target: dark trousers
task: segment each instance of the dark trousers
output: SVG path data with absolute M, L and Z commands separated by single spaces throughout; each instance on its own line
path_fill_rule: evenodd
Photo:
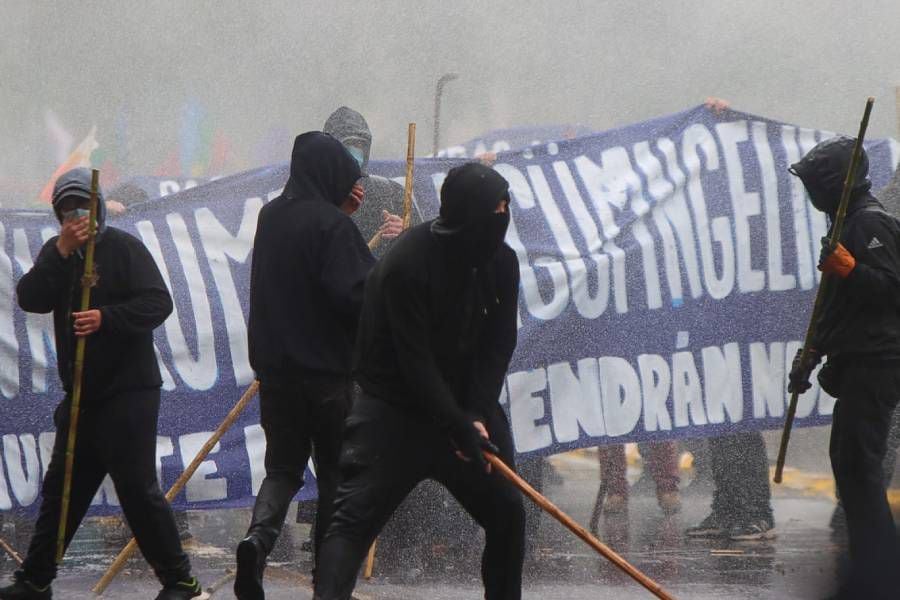
M 66 546 L 70 542 L 105 476 L 110 474 L 126 519 L 134 534 L 141 551 L 159 579 L 165 584 L 189 578 L 190 564 L 187 555 L 183 552 L 171 509 L 159 487 L 155 465 L 157 424 L 160 396 L 158 388 L 122 393 L 108 399 L 100 406 L 87 406 L 79 418 L 66 536 Z M 57 431 L 51 459 L 43 484 L 41 505 L 33 536 L 22 569 L 28 580 L 40 586 L 48 585 L 56 575 L 55 552 L 59 524 L 68 432 L 70 403 L 67 398 L 57 409 L 55 416 Z
M 261 424 L 264 430 L 267 444 L 265 458 L 266 475 L 257 496 L 248 533 L 260 541 L 265 554 L 270 553 L 281 530 L 291 501 L 303 485 L 303 475 L 311 454 L 314 454 L 318 492 L 315 540 L 316 557 L 330 516 L 338 477 L 338 462 L 344 420 L 349 412 L 352 399 L 352 384 L 348 378 L 335 375 L 309 374 L 290 381 L 261 378 L 260 393 Z
M 482 558 L 482 574 L 486 600 L 518 600 L 521 596 L 521 586 L 525 517 L 520 493 L 498 473 L 486 474 L 473 464 L 464 462 L 456 457 L 449 438 L 435 426 L 419 420 L 377 399 L 362 394 L 357 399 L 347 422 L 340 463 L 341 482 L 337 492 L 333 517 L 321 549 L 315 598 L 319 600 L 345 600 L 350 598 L 360 567 L 369 547 L 392 513 L 411 490 L 423 479 L 432 478 L 444 485 L 485 531 L 486 542 Z M 503 460 L 512 467 L 514 450 L 508 423 L 499 406 L 485 425 Z
M 885 367 L 855 366 L 841 368 L 838 399 L 834 409 L 830 446 L 830 456 L 837 487 L 846 513 L 850 555 L 852 563 L 850 589 L 872 598 L 893 597 L 900 560 L 896 530 L 886 495 L 883 468 L 892 414 L 900 395 L 900 370 L 895 366 Z
M 771 492 L 768 476 L 768 458 L 764 440 L 760 432 L 745 432 L 708 439 L 711 461 L 711 465 L 715 487 L 712 506 L 713 513 L 730 525 L 763 519 L 774 525 L 774 519 L 771 504 Z

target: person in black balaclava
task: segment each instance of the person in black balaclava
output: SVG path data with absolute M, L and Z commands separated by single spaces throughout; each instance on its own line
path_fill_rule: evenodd
M 333 516 L 321 549 L 315 599 L 344 600 L 350 598 L 360 565 L 371 543 L 393 511 L 414 486 L 427 477 L 442 483 L 485 530 L 486 543 L 481 564 L 487 600 L 520 599 L 524 536 L 524 512 L 520 493 L 498 473 L 491 473 L 481 452 L 489 448 L 512 467 L 514 452 L 508 421 L 497 400 L 516 341 L 516 315 L 519 281 L 517 257 L 503 241 L 509 221 L 508 183 L 496 172 L 475 162 L 450 170 L 442 186 L 440 217 L 413 228 L 403 235 L 368 277 L 355 354 L 356 375 L 361 391 L 347 420 L 340 462 L 341 480 L 336 497 Z
M 190 563 L 181 546 L 172 513 L 160 489 L 155 468 L 157 421 L 162 383 L 153 345 L 153 330 L 164 322 L 173 309 L 170 294 L 150 253 L 138 238 L 107 225 L 102 192 L 98 198 L 97 233 L 94 258 L 97 279 L 91 291 L 90 309 L 80 313 L 81 281 L 84 269 L 84 246 L 87 241 L 91 172 L 82 167 L 62 174 L 53 186 L 52 207 L 61 224 L 60 234 L 46 241 L 33 266 L 17 283 L 19 307 L 28 312 L 53 314 L 58 367 L 66 396 L 53 414 L 57 432 L 51 458 L 42 486 L 42 500 L 34 533 L 22 569 L 14 574 L 14 584 L 0 589 L 0 600 L 39 600 L 52 598 L 50 585 L 56 574 L 55 552 L 60 515 L 65 456 L 69 422 L 76 339 L 86 338 L 80 415 L 65 543 L 71 540 L 106 474 L 111 476 L 126 519 L 143 554 L 164 586 L 156 600 L 186 599 L 201 595 L 201 587 L 190 571 Z
M 327 525 L 337 480 L 337 466 L 343 423 L 351 403 L 351 361 L 365 278 L 375 261 L 350 216 L 361 204 L 360 165 L 337 139 L 320 132 L 308 132 L 295 138 L 289 178 L 282 195 L 265 206 L 260 212 L 253 250 L 248 331 L 250 362 L 260 382 L 260 420 L 266 436 L 265 478 L 258 493 L 246 538 L 237 546 L 237 572 L 233 591 L 239 600 L 263 599 L 262 577 L 265 561 L 281 530 L 290 503 L 303 484 L 303 475 L 313 446 L 316 459 L 319 500 L 316 521 Z M 317 546 L 321 539 L 322 529 L 316 536 Z
M 882 469 L 891 417 L 900 396 L 900 241 L 900 221 L 886 213 L 882 205 L 869 193 L 868 160 L 864 153 L 855 176 L 855 182 L 838 246 L 832 252 L 825 237 L 819 264 L 826 290 L 809 361 L 801 363 L 799 351 L 791 370 L 789 392 L 809 390 L 809 376 L 823 355 L 828 359 L 818 376 L 823 389 L 836 398 L 829 451 L 837 487 L 846 513 L 851 564 L 850 577 L 843 583 L 839 598 L 896 598 L 900 557 L 896 532 L 886 495 Z M 833 225 L 855 142 L 853 138 L 840 136 L 821 142 L 789 170 L 801 179 L 815 208 L 827 214 Z

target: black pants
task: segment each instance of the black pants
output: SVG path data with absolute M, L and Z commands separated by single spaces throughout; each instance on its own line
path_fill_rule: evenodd
M 764 440 L 760 432 L 747 432 L 711 438 L 708 440 L 711 459 L 711 466 L 715 487 L 712 506 L 713 513 L 730 525 L 765 519 L 773 526 L 774 520 L 771 504 L 771 492 L 768 476 L 768 459 Z
M 830 446 L 830 454 L 833 472 L 846 515 L 852 569 L 849 588 L 860 593 L 860 597 L 883 598 L 894 597 L 900 558 L 896 532 L 885 489 L 883 466 L 892 414 L 900 395 L 900 370 L 895 366 L 885 367 L 855 366 L 841 368 L 838 399 L 834 409 Z
M 487 600 L 518 600 L 521 596 L 521 584 L 525 517 L 520 493 L 498 473 L 488 474 L 456 457 L 448 437 L 434 426 L 421 421 L 377 399 L 362 394 L 357 399 L 347 423 L 340 464 L 341 480 L 335 502 L 335 510 L 321 550 L 315 598 L 319 600 L 345 600 L 350 598 L 360 567 L 369 547 L 389 517 L 408 493 L 423 479 L 432 478 L 443 484 L 485 531 L 486 541 L 482 559 L 482 576 Z M 507 464 L 513 465 L 513 444 L 507 421 L 499 406 L 485 425 Z
M 316 556 L 329 519 L 338 479 L 338 462 L 344 421 L 349 411 L 352 399 L 350 379 L 336 375 L 308 374 L 291 381 L 261 378 L 260 393 L 261 424 L 264 430 L 267 444 L 265 458 L 266 475 L 257 496 L 248 533 L 259 539 L 266 555 L 271 551 L 282 528 L 291 501 L 303 485 L 303 476 L 312 451 L 315 455 L 316 475 L 318 490 L 315 543 Z
M 160 398 L 159 388 L 122 393 L 108 399 L 100 406 L 87 406 L 79 418 L 66 537 L 66 546 L 70 542 L 105 476 L 110 474 L 126 519 L 134 534 L 141 551 L 159 579 L 165 584 L 190 578 L 190 563 L 182 548 L 171 509 L 159 487 L 155 466 L 157 423 Z M 57 409 L 55 416 L 57 431 L 51 459 L 43 484 L 41 503 L 34 533 L 23 566 L 26 579 L 40 586 L 48 585 L 56 575 L 55 552 L 60 516 L 70 404 L 67 398 Z

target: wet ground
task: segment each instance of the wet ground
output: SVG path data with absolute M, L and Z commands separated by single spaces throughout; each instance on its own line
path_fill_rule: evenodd
M 773 489 L 778 538 L 772 541 L 735 543 L 722 541 L 700 542 L 687 541 L 682 532 L 708 514 L 710 490 L 701 486 L 684 491 L 682 512 L 666 518 L 661 512 L 652 493 L 640 494 L 640 484 L 633 490 L 627 515 L 600 521 L 600 538 L 676 597 L 698 599 L 825 598 L 831 590 L 840 549 L 832 540 L 829 520 L 834 507 L 828 475 L 809 468 L 789 471 L 785 485 Z M 524 598 L 547 600 L 616 599 L 649 598 L 650 594 L 545 515 L 541 520 L 537 558 L 526 565 Z M 476 599 L 482 596 L 475 553 L 456 564 L 448 560 L 417 579 L 383 573 L 376 560 L 375 577 L 358 585 L 356 596 L 362 600 Z M 246 526 L 248 511 L 200 511 L 189 514 L 194 540 L 189 547 L 198 576 L 206 587 L 222 584 L 212 598 L 233 598 L 228 574 L 233 567 L 232 548 Z M 90 590 L 120 548 L 110 543 L 110 525 L 93 518 L 82 528 L 55 585 L 55 599 L 96 598 Z M 545 489 L 548 496 L 581 524 L 588 524 L 598 485 L 596 459 L 587 451 L 552 458 L 559 478 Z M 291 524 L 284 549 L 292 559 L 273 564 L 266 572 L 266 597 L 271 600 L 312 598 L 309 588 L 309 554 L 301 549 L 308 532 L 306 526 Z M 135 558 L 106 591 L 106 598 L 129 600 L 153 598 L 157 586 L 144 562 Z M 0 562 L 0 574 L 10 573 L 14 565 L 7 559 Z M 630 468 L 630 479 L 636 479 L 639 473 Z

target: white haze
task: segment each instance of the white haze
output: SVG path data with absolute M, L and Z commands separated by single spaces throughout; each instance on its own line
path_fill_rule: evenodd
M 404 154 L 406 122 L 418 122 L 420 154 L 430 151 L 434 85 L 441 73 L 458 72 L 461 77 L 448 85 L 444 99 L 442 144 L 458 143 L 494 128 L 531 124 L 576 123 L 603 129 L 681 110 L 714 95 L 729 99 L 735 108 L 794 123 L 855 133 L 866 96 L 878 97 L 869 132 L 872 137 L 897 136 L 895 89 L 900 83 L 900 1 L 884 0 L 851 3 L 834 1 L 683 1 L 667 0 L 583 2 L 453 0 L 426 2 L 393 0 L 366 2 L 44 2 L 3 0 L 0 27 L 0 205 L 31 204 L 57 165 L 44 118 L 50 108 L 78 143 L 96 123 L 101 147 L 111 143 L 117 117 L 126 122 L 128 159 L 121 176 L 152 174 L 178 143 L 179 120 L 186 99 L 197 98 L 214 128 L 230 138 L 236 149 L 232 170 L 256 167 L 253 149 L 273 130 L 287 160 L 292 134 L 320 127 L 331 110 L 344 103 L 364 113 L 375 132 L 374 157 L 399 158 Z

